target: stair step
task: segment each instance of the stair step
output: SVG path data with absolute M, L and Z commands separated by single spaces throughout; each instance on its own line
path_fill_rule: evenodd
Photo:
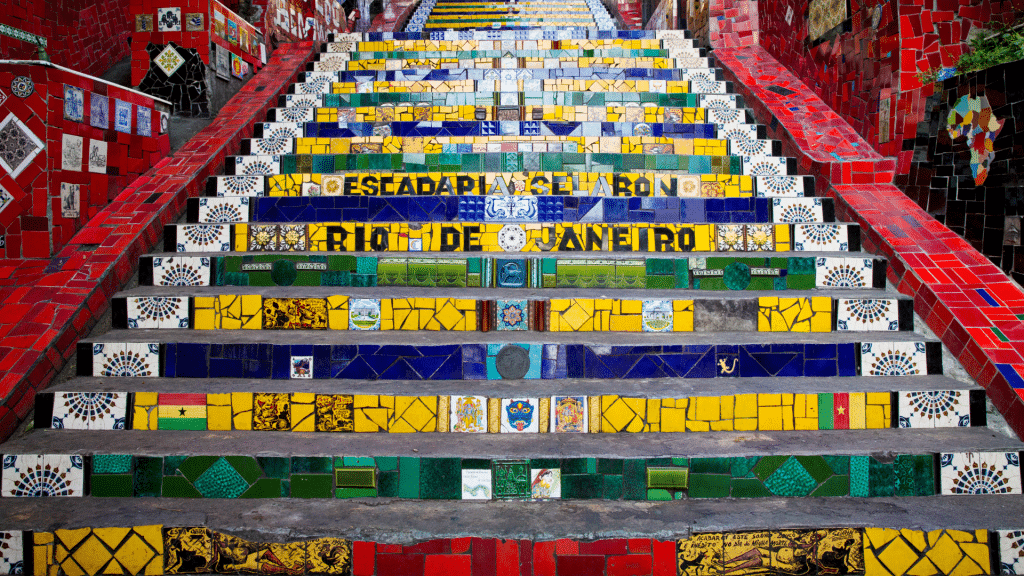
M 461 105 L 515 107 L 526 105 L 596 106 L 605 107 L 610 105 L 649 104 L 674 107 L 692 107 L 721 110 L 720 114 L 728 114 L 728 110 L 737 110 L 738 117 L 729 121 L 737 122 L 741 115 L 738 110 L 744 108 L 743 98 L 735 94 L 661 93 L 571 91 L 518 93 L 504 92 L 373 92 L 336 94 L 319 92 L 315 85 L 297 84 L 292 85 L 301 92 L 278 95 L 278 107 L 290 107 L 294 106 L 311 107 L 374 106 L 383 104 L 418 103 L 427 103 L 437 106 L 457 106 Z
M 846 257 L 824 255 L 809 257 L 796 252 L 779 252 L 770 257 L 717 256 L 713 253 L 690 253 L 688 258 L 641 258 L 629 257 L 620 252 L 601 253 L 600 258 L 584 252 L 558 258 L 514 257 L 450 258 L 441 254 L 423 253 L 415 257 L 391 257 L 300 254 L 257 254 L 250 256 L 192 256 L 175 253 L 156 254 L 140 258 L 139 285 L 144 286 L 276 285 L 345 286 L 414 286 L 542 288 L 605 286 L 611 288 L 689 288 L 705 290 L 781 290 L 821 288 L 850 289 L 885 288 L 887 261 L 862 255 Z M 275 273 L 275 262 L 282 262 Z
M 622 223 L 659 222 L 770 223 L 835 223 L 834 203 L 832 198 L 726 198 L 722 199 L 669 197 L 663 198 L 618 198 L 562 196 L 434 196 L 386 197 L 333 195 L 314 197 L 229 197 L 188 199 L 185 213 L 187 225 L 256 222 L 327 222 L 344 220 L 358 222 L 422 221 L 556 222 Z M 454 190 L 460 184 L 456 176 Z
M 420 80 L 356 82 L 352 81 L 337 82 L 334 73 L 327 72 L 307 73 L 306 82 L 293 84 L 289 88 L 289 94 L 348 94 L 378 92 L 384 93 L 425 92 L 447 93 L 512 92 L 534 91 L 615 93 L 620 92 L 651 92 L 656 93 L 727 94 L 733 92 L 731 83 L 710 81 L 625 79 L 619 80 L 560 78 L 553 79 L 501 80 Z M 310 79 L 311 74 L 322 75 Z
M 713 332 L 721 331 L 812 332 L 850 331 L 882 333 L 913 330 L 913 300 L 856 300 L 826 296 L 783 298 L 777 296 L 737 298 L 649 299 L 584 298 L 575 293 L 572 298 L 504 299 L 434 297 L 421 294 L 405 298 L 389 292 L 388 297 L 373 299 L 373 305 L 382 310 L 380 330 L 525 331 L 552 332 L 600 331 L 619 332 Z M 115 297 L 111 303 L 113 329 L 265 329 L 308 329 L 355 330 L 355 307 L 364 305 L 365 298 L 335 293 L 317 297 L 291 291 L 273 295 L 222 293 L 209 297 Z

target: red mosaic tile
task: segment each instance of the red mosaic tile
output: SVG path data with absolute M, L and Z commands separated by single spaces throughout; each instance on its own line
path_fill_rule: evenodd
M 512 540 L 500 540 L 496 542 L 496 572 L 497 576 L 520 576 L 521 572 L 520 567 L 520 557 L 519 542 Z
M 550 541 L 545 542 L 536 542 L 533 547 L 534 551 L 533 558 L 533 566 L 534 576 L 555 576 L 556 570 L 555 554 L 556 550 L 556 542 Z
M 557 576 L 591 576 L 604 574 L 606 560 L 604 556 L 571 555 L 567 556 L 560 555 L 557 559 Z
M 471 567 L 471 557 L 463 554 L 459 555 L 453 554 L 435 554 L 426 556 L 423 571 L 423 576 L 471 576 L 472 572 Z
M 645 555 L 627 555 L 623 556 L 612 556 L 608 558 L 607 571 L 607 576 L 651 576 L 653 572 L 653 561 L 651 556 Z
M 376 557 L 376 576 L 423 576 L 424 572 L 425 556 L 418 554 L 409 555 L 405 554 L 386 554 L 378 553 Z
M 355 541 L 353 544 L 352 572 L 353 576 L 373 576 L 375 569 L 375 559 L 376 551 L 374 542 L 360 541 Z

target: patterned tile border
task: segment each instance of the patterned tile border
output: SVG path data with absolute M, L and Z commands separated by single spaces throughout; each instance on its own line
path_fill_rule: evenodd
M 884 528 L 835 528 L 694 533 L 677 540 L 661 540 L 641 537 L 587 541 L 568 539 L 546 541 L 475 538 L 434 539 L 407 545 L 326 537 L 280 543 L 249 541 L 205 526 L 143 526 L 61 529 L 50 532 L 10 530 L 0 532 L 0 573 L 111 575 L 234 574 L 240 571 L 261 575 L 347 574 L 353 576 L 685 576 L 725 576 L 730 574 L 797 573 L 827 573 L 873 576 L 926 576 L 1012 574 L 1019 564 L 1020 530 L 999 531 L 942 529 L 930 531 Z
M 987 391 L 990 398 L 1019 436 L 1024 434 L 1024 337 L 1019 326 L 1024 316 L 1024 290 L 963 239 L 930 216 L 892 184 L 896 169 L 896 159 L 882 157 L 803 83 L 762 48 L 756 47 L 718 48 L 714 54 L 742 96 L 760 118 L 775 118 L 769 128 L 769 137 L 782 140 L 784 153 L 797 156 L 801 172 L 815 175 L 819 194 L 835 198 L 838 220 L 862 223 L 865 248 L 889 259 L 888 278 L 901 293 L 915 296 L 915 311 L 939 337 L 969 373 Z M 785 96 L 771 89 L 779 85 L 792 92 Z
M 0 360 L 0 395 L 4 400 L 0 412 L 0 438 L 7 438 L 31 408 L 34 392 L 45 387 L 74 352 L 77 338 L 87 333 L 105 309 L 111 297 L 132 275 L 139 257 L 153 247 L 163 227 L 185 208 L 185 198 L 199 194 L 207 178 L 220 168 L 228 151 L 237 150 L 243 135 L 276 104 L 276 95 L 294 80 L 313 52 L 310 43 L 285 44 L 275 53 L 269 68 L 250 82 L 224 107 L 217 119 L 172 157 L 165 159 L 127 188 L 70 241 L 52 261 L 0 260 L 0 284 L 4 285 L 2 306 L 8 322 L 0 325 L 5 356 Z

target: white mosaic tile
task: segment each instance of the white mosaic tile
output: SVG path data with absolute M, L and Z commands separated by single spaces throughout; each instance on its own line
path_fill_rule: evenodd
M 549 469 L 531 469 L 531 498 L 536 499 L 556 499 L 561 498 L 561 480 L 559 467 Z
M 170 258 L 157 257 L 153 259 L 153 286 L 209 286 L 211 261 L 209 257 L 174 257 Z
M 861 366 L 861 375 L 866 376 L 886 376 L 927 375 L 927 355 L 925 342 L 862 342 L 860 346 Z
M 549 424 L 551 433 L 587 433 L 589 429 L 589 408 L 587 396 L 552 396 L 551 400 Z
M 24 553 L 24 534 L 20 531 L 0 531 L 0 574 L 25 574 Z
M 743 166 L 743 175 L 753 176 L 787 175 L 788 170 L 788 159 L 783 157 L 761 156 L 742 156 Z
M 93 348 L 93 376 L 104 377 L 159 377 L 159 345 L 144 343 L 94 343 Z
M 249 139 L 250 154 L 261 155 L 277 155 L 294 153 L 294 138 L 288 137 L 281 137 L 277 138 L 267 138 Z
M 537 433 L 539 428 L 539 416 L 537 412 L 539 403 L 537 398 L 513 398 L 511 399 L 502 399 L 501 404 L 500 429 L 501 433 Z
M 266 139 L 298 138 L 303 136 L 303 128 L 301 124 L 297 122 L 267 122 L 262 124 L 262 133 L 261 138 Z
M 844 224 L 821 223 L 817 224 L 794 224 L 793 245 L 795 251 L 818 252 L 824 252 L 849 251 L 849 239 L 848 234 L 849 226 Z
M 189 302 L 187 297 L 143 296 L 143 297 L 126 297 L 127 323 L 129 329 L 160 329 L 189 328 Z
M 288 122 L 311 122 L 315 120 L 315 107 L 305 107 L 293 106 L 291 107 L 279 108 L 275 109 L 275 118 L 281 121 Z
M 755 189 L 758 197 L 787 198 L 805 197 L 804 181 L 804 177 L 800 176 L 758 176 L 754 178 L 755 184 Z
M 61 162 L 61 169 L 68 171 L 82 171 L 83 159 L 83 151 L 84 141 L 83 137 L 69 134 L 62 134 Z
M 858 298 L 856 299 L 837 299 L 836 312 L 836 331 L 899 331 L 899 318 L 898 299 L 880 299 Z
M 1015 575 L 1024 574 L 1024 530 L 997 530 L 997 534 L 999 561 L 999 575 Z
M 231 251 L 231 224 L 187 224 L 185 225 L 177 225 L 177 236 L 176 251 L 181 252 L 224 252 Z
M 249 197 L 223 197 L 221 198 L 200 198 L 198 204 L 198 223 L 236 223 L 249 221 Z
M 243 196 L 257 197 L 266 195 L 265 186 L 265 179 L 259 176 L 251 176 L 239 175 L 237 176 L 216 176 L 216 193 L 218 197 Z
M 530 196 L 506 195 L 497 196 L 493 195 L 484 197 L 484 219 L 488 222 L 537 222 L 539 217 L 538 206 L 538 198 Z
M 940 428 L 967 427 L 971 426 L 969 392 L 962 390 L 932 390 L 930 391 L 901 391 L 897 393 L 897 400 L 898 420 L 900 428 Z
M 462 433 L 486 433 L 488 420 L 487 415 L 487 398 L 482 396 L 450 396 L 450 431 Z
M 235 164 L 235 175 L 259 176 L 264 175 L 276 175 L 280 173 L 280 157 L 276 155 L 251 155 L 247 156 L 237 156 Z
M 869 259 L 833 257 L 820 257 L 815 260 L 815 286 L 819 288 L 868 288 L 873 287 L 873 261 Z
M 492 477 L 490 469 L 484 469 L 480 470 L 472 469 L 462 470 L 461 477 L 462 484 L 461 493 L 462 500 L 490 500 L 492 496 Z
M 804 198 L 772 198 L 772 216 L 774 222 L 783 223 L 824 223 L 823 199 L 814 197 Z
M 55 429 L 100 430 L 125 430 L 128 405 L 128 392 L 56 392 L 54 398 L 51 427 Z
M 105 174 L 107 169 L 108 149 L 108 143 L 102 140 L 92 139 L 89 141 L 88 164 L 88 172 Z
M 81 455 L 8 455 L 3 456 L 2 470 L 0 470 L 0 497 L 79 497 L 84 495 L 84 461 Z
M 940 453 L 940 493 L 944 495 L 977 494 L 1021 494 L 1020 462 L 1018 452 L 960 452 L 962 453 Z

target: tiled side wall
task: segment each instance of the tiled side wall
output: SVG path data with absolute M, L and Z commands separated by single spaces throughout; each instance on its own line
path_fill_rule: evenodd
M 31 407 L 35 392 L 45 387 L 74 352 L 76 339 L 88 331 L 107 307 L 111 297 L 132 276 L 139 257 L 153 247 L 163 227 L 183 211 L 186 197 L 198 195 L 208 177 L 221 170 L 226 153 L 238 151 L 243 133 L 249 133 L 254 122 L 266 117 L 267 110 L 275 105 L 277 94 L 298 75 L 312 54 L 312 44 L 306 43 L 285 45 L 276 52 L 267 69 L 251 81 L 223 108 L 217 119 L 170 158 L 165 159 L 133 183 L 87 224 L 52 261 L 0 260 L 0 305 L 6 313 L 0 319 L 0 348 L 4 353 L 0 363 L 0 395 L 4 400 L 0 412 L 0 438 L 7 438 Z
M 4 167 L 0 172 L 0 258 L 48 258 L 54 255 L 121 190 L 169 153 L 168 136 L 161 119 L 165 106 L 142 94 L 48 65 L 0 65 L 0 87 L 8 97 L 0 99 L 0 122 L 5 123 L 3 130 L 19 133 L 26 138 L 19 149 L 6 149 L 0 157 Z
M 128 42 L 132 30 L 130 21 L 125 18 L 130 2 L 126 0 L 71 0 L 64 2 L 53 2 L 10 0 L 0 0 L 0 12 L 3 16 L 3 23 L 13 27 L 48 39 L 46 50 L 52 62 L 91 75 L 100 75 L 130 53 L 131 47 Z M 36 45 L 0 35 L 0 59 L 36 59 L 38 52 Z

